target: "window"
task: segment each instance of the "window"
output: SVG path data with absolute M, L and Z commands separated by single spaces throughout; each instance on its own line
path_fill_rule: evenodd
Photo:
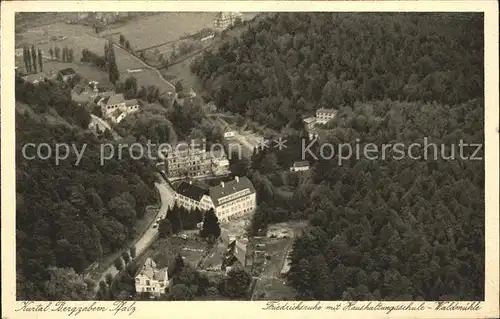
M 146 280 L 146 285 L 149 286 L 150 284 L 150 280 Z

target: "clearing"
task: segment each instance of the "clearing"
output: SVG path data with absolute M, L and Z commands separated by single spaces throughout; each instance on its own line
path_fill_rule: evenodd
M 171 85 L 161 78 L 159 72 L 147 66 L 138 58 L 132 55 L 132 54 L 118 46 L 114 46 L 114 49 L 118 68 L 120 72 L 120 81 L 124 82 L 129 76 L 133 76 L 137 79 L 139 86 L 146 86 L 153 85 L 157 86 L 160 90 L 160 92 L 174 92 L 175 88 Z M 127 70 L 137 70 L 142 68 L 142 70 L 135 72 L 131 73 Z
M 143 16 L 123 26 L 117 28 L 113 28 L 109 33 L 118 34 L 112 36 L 118 42 L 120 33 L 124 35 L 126 39 L 130 42 L 131 46 L 135 50 L 139 50 L 169 42 L 196 32 L 204 28 L 211 28 L 214 22 L 215 12 L 166 12 L 151 16 Z M 102 32 L 100 36 L 106 36 L 108 33 Z

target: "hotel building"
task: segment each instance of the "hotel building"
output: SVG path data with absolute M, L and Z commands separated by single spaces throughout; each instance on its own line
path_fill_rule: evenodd
M 214 209 L 216 215 L 220 222 L 227 222 L 231 219 L 243 216 L 254 212 L 256 205 L 256 192 L 253 185 L 247 177 L 235 177 L 235 179 L 227 182 L 221 182 L 220 185 L 212 187 L 204 187 L 196 183 L 184 181 L 180 183 L 176 189 L 176 201 L 179 205 L 191 210 L 198 208 L 202 210 L 207 210 Z

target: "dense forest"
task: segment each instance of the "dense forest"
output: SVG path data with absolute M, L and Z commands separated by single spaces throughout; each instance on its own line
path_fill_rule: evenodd
M 463 139 L 464 143 L 482 143 L 484 100 L 477 99 L 452 107 L 434 104 L 391 102 L 379 102 L 368 105 L 356 105 L 355 110 L 343 110 L 338 119 L 337 126 L 328 137 L 330 143 L 353 143 L 358 138 L 365 143 L 422 143 L 423 131 L 438 147 L 437 154 L 455 155 L 455 159 L 421 160 L 388 158 L 384 160 L 352 159 L 343 161 L 339 166 L 336 158 L 332 160 L 320 160 L 313 169 L 314 188 L 304 184 L 296 190 L 294 204 L 310 221 L 312 229 L 295 242 L 289 279 L 304 298 L 362 300 L 374 299 L 399 300 L 425 299 L 480 300 L 484 298 L 484 172 L 483 149 L 476 155 L 480 160 L 460 160 L 458 147 L 459 139 Z M 463 157 L 471 157 L 476 147 L 465 147 Z M 440 145 L 446 145 L 443 152 Z
M 239 113 L 275 129 L 296 128 L 286 150 L 269 149 L 255 152 L 250 164 L 233 163 L 233 168 L 248 167 L 259 194 L 259 206 L 253 218 L 251 230 L 264 229 L 267 224 L 295 219 L 309 219 L 309 227 L 294 243 L 288 282 L 299 292 L 299 299 L 339 300 L 480 300 L 484 298 L 484 173 L 483 148 L 476 155 L 477 160 L 460 158 L 472 156 L 476 147 L 465 147 L 460 156 L 459 142 L 484 144 L 483 30 L 482 15 L 462 14 L 281 13 L 251 22 L 240 38 L 229 39 L 215 52 L 207 52 L 192 65 L 192 69 L 201 79 L 219 108 Z M 347 143 L 355 150 L 357 142 L 362 149 L 368 142 L 377 145 L 403 143 L 406 148 L 412 143 L 424 144 L 424 138 L 437 145 L 427 150 L 431 158 L 411 159 L 389 151 L 385 159 L 349 158 L 340 162 L 337 155 L 328 160 L 307 158 L 313 165 L 308 178 L 297 176 L 290 185 L 294 186 L 293 198 L 279 202 L 274 199 L 285 168 L 300 157 L 300 140 L 309 142 L 301 130 L 300 120 L 307 115 L 312 115 L 320 106 L 339 110 L 335 119 L 325 126 L 318 141 L 310 150 L 318 156 L 319 142 L 336 146 Z M 421 147 L 413 155 L 423 155 L 425 150 Z
M 320 107 L 333 107 L 352 106 L 354 102 L 385 99 L 411 101 L 435 101 L 445 104 L 455 104 L 483 95 L 483 51 L 482 16 L 478 14 L 434 14 L 420 13 L 280 13 L 251 22 L 241 37 L 229 39 L 215 52 L 208 51 L 192 65 L 192 71 L 199 76 L 219 108 L 246 115 L 273 128 L 280 128 L 289 122 L 298 125 L 305 112 L 313 112 Z
M 92 263 L 124 246 L 134 232 L 135 221 L 143 217 L 146 206 L 158 202 L 154 182 L 156 178 L 154 168 L 147 162 L 124 157 L 107 161 L 104 165 L 100 165 L 100 146 L 103 141 L 84 128 L 88 126 L 90 117 L 88 111 L 72 102 L 68 91 L 56 83 L 44 83 L 34 86 L 18 79 L 16 86 L 16 103 L 25 103 L 32 112 L 18 110 L 16 120 L 16 232 L 17 258 L 17 299 L 36 300 L 86 299 L 92 296 L 89 292 L 90 288 L 80 275 Z M 47 160 L 37 159 L 30 160 L 23 157 L 22 148 L 27 143 L 47 143 L 54 150 L 56 143 L 67 143 L 70 147 L 75 146 L 80 151 L 86 145 L 81 161 L 76 165 L 77 156 L 74 151 L 57 165 L 53 154 Z M 59 115 L 60 122 L 47 121 L 45 115 Z M 27 149 L 28 156 L 35 154 L 35 149 Z M 46 149 L 40 153 L 47 156 Z

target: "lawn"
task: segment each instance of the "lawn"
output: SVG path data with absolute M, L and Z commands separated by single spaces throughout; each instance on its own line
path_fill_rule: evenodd
M 198 55 L 185 60 L 184 61 L 168 67 L 168 69 L 162 69 L 161 71 L 165 78 L 169 79 L 169 81 L 174 83 L 180 80 L 184 87 L 192 88 L 196 92 L 202 92 L 202 86 L 199 79 L 196 75 L 191 73 L 190 67 L 194 60 Z
M 213 26 L 213 20 L 216 12 L 165 12 L 151 16 L 143 16 L 120 27 L 111 29 L 110 33 L 114 33 L 118 32 L 124 35 L 134 49 L 139 50 L 152 46 L 175 40 L 179 38 L 196 32 L 204 28 L 209 28 Z M 119 39 L 119 35 L 115 35 L 114 38 Z M 105 36 L 107 32 L 103 32 L 102 35 Z
M 96 81 L 103 85 L 110 86 L 109 78 L 108 73 L 97 68 L 89 64 L 80 62 L 72 63 L 63 62 L 57 61 L 53 61 L 46 60 L 44 63 L 44 71 L 49 72 L 53 70 L 60 70 L 64 68 L 73 68 L 77 74 L 86 79 L 90 81 Z
M 257 283 L 253 293 L 253 300 L 295 300 L 297 296 L 297 293 L 295 289 L 287 285 L 284 278 L 260 278 Z
M 75 54 L 75 60 L 80 60 L 82 50 L 87 49 L 99 54 L 103 54 L 104 50 L 105 39 L 95 38 L 87 34 L 87 32 L 92 32 L 91 28 L 83 25 L 72 25 L 64 23 L 56 23 L 44 26 L 28 29 L 21 33 L 22 40 L 16 42 L 16 48 L 25 45 L 23 44 L 33 45 L 43 51 L 44 56 L 49 56 L 49 48 L 57 46 L 61 49 L 65 47 L 72 48 Z M 51 37 L 66 37 L 65 39 L 55 40 Z
M 168 267 L 179 252 L 184 257 L 186 262 L 195 267 L 203 255 L 207 247 L 205 242 L 192 238 L 184 239 L 173 236 L 165 239 L 159 239 L 154 243 L 151 246 L 148 250 L 151 251 L 151 256 L 155 261 L 159 267 Z
M 133 76 L 137 79 L 139 86 L 146 86 L 153 85 L 157 86 L 160 90 L 160 92 L 173 92 L 174 88 L 161 79 L 160 75 L 154 70 L 149 68 L 142 63 L 139 59 L 135 57 L 127 51 L 115 45 L 115 53 L 117 65 L 120 72 L 120 77 L 121 81 L 125 81 L 129 76 Z M 130 70 L 137 69 L 143 69 L 139 72 L 130 73 L 126 70 Z

